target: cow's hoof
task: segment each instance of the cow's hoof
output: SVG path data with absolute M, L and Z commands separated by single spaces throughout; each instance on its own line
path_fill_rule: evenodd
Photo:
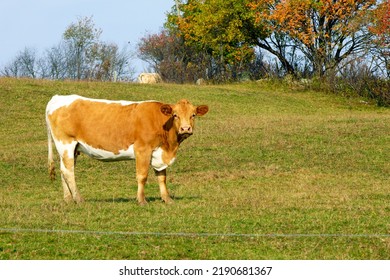
M 141 201 L 138 201 L 138 204 L 141 206 L 145 206 L 149 203 L 145 200 Z
M 80 204 L 84 202 L 84 199 L 80 196 L 78 196 L 74 198 L 75 203 Z
M 165 204 L 171 205 L 169 204 L 174 204 L 174 200 L 169 197 L 169 198 L 164 199 L 162 200 L 166 203 Z
M 73 199 L 71 195 L 67 196 L 64 196 L 64 202 L 68 204 L 71 203 L 73 203 Z

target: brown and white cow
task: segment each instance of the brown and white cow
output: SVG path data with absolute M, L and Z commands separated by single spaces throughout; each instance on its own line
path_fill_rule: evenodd
M 101 161 L 136 160 L 136 177 L 138 185 L 137 199 L 140 204 L 146 204 L 144 189 L 150 165 L 153 167 L 157 176 L 162 200 L 168 203 L 172 202 L 166 186 L 166 168 L 174 162 L 180 143 L 193 133 L 194 117 L 205 115 L 208 111 L 208 105 L 194 106 L 184 99 L 175 104 L 166 104 L 154 101 L 133 102 L 92 99 L 74 95 L 64 96 L 56 95 L 48 103 L 46 109 L 46 117 L 48 136 L 48 152 L 49 172 L 52 179 L 55 177 L 52 144 L 53 139 L 60 158 L 61 177 L 65 201 L 81 202 L 82 199 L 76 186 L 74 170 L 77 155 L 81 152 Z

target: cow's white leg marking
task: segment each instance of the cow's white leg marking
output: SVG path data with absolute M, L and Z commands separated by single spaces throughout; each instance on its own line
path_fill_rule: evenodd
M 159 171 L 155 170 L 155 173 L 158 179 L 158 183 L 159 183 L 161 197 L 164 202 L 168 204 L 174 203 L 173 202 L 173 201 L 169 195 L 169 193 L 166 184 L 166 169 Z
M 58 151 L 60 155 L 60 162 L 61 176 L 64 193 L 64 200 L 67 202 L 74 201 L 78 203 L 82 202 L 83 200 L 77 188 L 76 184 L 74 171 L 75 163 L 75 151 L 77 144 L 76 140 L 68 144 L 63 144 L 62 142 L 56 141 L 56 146 Z
M 61 170 L 61 178 L 63 189 L 64 194 L 64 198 L 65 202 L 67 202 L 68 203 L 73 201 L 72 194 L 65 179 L 64 174 Z

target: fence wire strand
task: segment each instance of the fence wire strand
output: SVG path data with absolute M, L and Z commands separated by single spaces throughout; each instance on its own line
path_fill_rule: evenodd
M 184 237 L 236 237 L 259 238 L 302 238 L 306 237 L 333 238 L 390 238 L 390 234 L 356 234 L 334 233 L 292 233 L 288 234 L 278 233 L 261 234 L 255 233 L 209 233 L 165 232 L 144 232 L 122 231 L 100 231 L 88 230 L 44 229 L 15 228 L 14 228 L 0 228 L 0 232 L 7 233 L 34 233 L 57 234 L 75 234 L 98 235 L 112 235 L 135 236 L 151 236 Z

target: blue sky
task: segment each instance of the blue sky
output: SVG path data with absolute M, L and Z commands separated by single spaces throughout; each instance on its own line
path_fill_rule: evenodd
M 166 18 L 166 14 L 174 4 L 174 0 L 100 0 L 13 0 L 0 0 L 0 32 L 1 36 L 0 51 L 0 68 L 10 61 L 21 51 L 26 47 L 35 49 L 40 54 L 47 49 L 59 43 L 66 28 L 73 22 L 77 22 L 78 17 L 86 17 L 93 16 L 95 26 L 102 29 L 101 41 L 116 43 L 119 47 L 123 47 L 130 42 L 130 48 L 134 50 L 140 38 L 149 33 L 156 33 L 161 29 Z M 138 60 L 134 61 L 137 72 L 141 72 L 147 65 Z

